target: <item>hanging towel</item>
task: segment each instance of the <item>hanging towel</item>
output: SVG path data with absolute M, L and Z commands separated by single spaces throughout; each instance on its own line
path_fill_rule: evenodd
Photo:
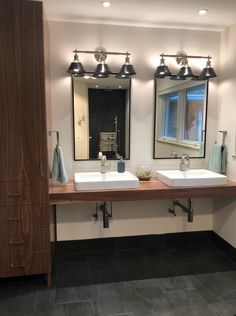
M 213 147 L 212 150 L 209 161 L 209 165 L 208 169 L 212 171 L 217 173 L 221 173 L 222 154 L 222 145 L 220 145 L 216 143 Z
M 226 158 L 227 151 L 226 146 L 218 145 L 220 144 L 215 144 L 213 147 L 210 158 L 209 162 L 209 166 L 208 169 L 214 172 L 222 174 L 226 174 L 226 168 L 227 156 Z
M 62 148 L 58 145 L 57 144 L 54 150 L 53 160 L 52 169 L 52 179 L 61 182 L 67 182 L 68 180 L 67 174 L 65 168 L 63 154 Z

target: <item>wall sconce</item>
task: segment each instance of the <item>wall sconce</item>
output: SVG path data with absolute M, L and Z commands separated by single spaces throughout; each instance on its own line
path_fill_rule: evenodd
M 157 78 L 163 79 L 164 78 L 168 76 L 169 76 L 171 80 L 186 80 L 186 78 L 191 78 L 191 80 L 206 80 L 217 76 L 214 70 L 211 65 L 211 61 L 212 57 L 210 56 L 198 56 L 188 55 L 184 53 L 180 52 L 175 55 L 163 54 L 163 53 L 159 56 L 161 56 L 160 65 L 158 66 L 154 75 Z M 191 58 L 206 59 L 207 59 L 206 67 L 203 69 L 200 75 L 194 75 L 191 68 L 188 64 L 188 59 L 193 59 Z M 178 74 L 174 75 L 170 72 L 168 67 L 165 64 L 164 57 L 167 57 L 176 58 L 176 62 L 181 66 L 179 71 Z
M 116 78 L 121 79 L 129 79 L 132 75 L 136 74 L 134 67 L 130 63 L 130 58 L 129 60 L 130 53 L 128 52 L 124 53 L 120 52 L 107 52 L 103 49 L 99 49 L 95 51 L 81 51 L 77 49 L 73 51 L 74 55 L 74 59 L 71 64 L 67 72 L 71 74 L 73 76 L 83 77 L 84 76 L 86 72 L 82 64 L 79 60 L 79 53 L 82 54 L 94 54 L 95 59 L 97 60 L 98 64 L 95 71 L 93 73 L 92 77 L 95 78 L 107 78 L 112 73 L 109 68 L 108 64 L 105 62 L 107 57 L 107 55 L 126 55 L 125 62 L 116 76 Z

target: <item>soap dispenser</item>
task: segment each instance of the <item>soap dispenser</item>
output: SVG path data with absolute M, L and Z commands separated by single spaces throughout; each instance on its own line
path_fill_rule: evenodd
M 120 174 L 121 173 L 125 172 L 125 163 L 123 159 L 122 160 L 122 156 L 121 155 L 120 159 L 117 164 L 117 170 Z

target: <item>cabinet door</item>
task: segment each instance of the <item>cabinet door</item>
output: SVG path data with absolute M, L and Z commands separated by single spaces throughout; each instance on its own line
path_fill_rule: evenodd
M 27 179 L 31 179 L 39 177 L 47 177 L 47 145 L 46 134 L 45 83 L 44 60 L 43 27 L 43 19 L 42 2 L 26 1 L 24 4 L 24 16 L 22 30 L 22 73 L 24 82 L 22 92 L 22 100 L 24 100 L 22 116 L 22 144 L 24 164 L 24 173 Z
M 1 76 L 0 93 L 0 105 L 1 109 L 0 124 L 0 181 L 18 181 L 32 179 L 46 179 L 48 174 L 45 102 L 44 54 L 43 33 L 43 21 L 42 2 L 7 0 L 1 4 L 0 16 L 1 30 L 0 53 L 0 72 Z
M 20 20 L 20 1 L 1 1 L 0 20 L 1 37 L 0 44 L 0 108 L 1 112 L 0 119 L 0 181 L 4 181 L 8 180 L 8 176 L 9 170 L 16 179 L 20 173 L 22 156 L 21 153 L 21 79 L 22 75 L 21 64 L 21 50 L 19 49 L 20 41 L 20 29 L 21 25 Z

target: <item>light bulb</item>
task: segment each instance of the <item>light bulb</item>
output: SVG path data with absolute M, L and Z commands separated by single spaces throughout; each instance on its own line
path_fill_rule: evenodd
M 102 1 L 103 6 L 107 8 L 110 7 L 111 3 L 110 1 Z
M 198 12 L 199 15 L 204 15 L 208 13 L 208 10 L 206 9 L 199 9 Z

